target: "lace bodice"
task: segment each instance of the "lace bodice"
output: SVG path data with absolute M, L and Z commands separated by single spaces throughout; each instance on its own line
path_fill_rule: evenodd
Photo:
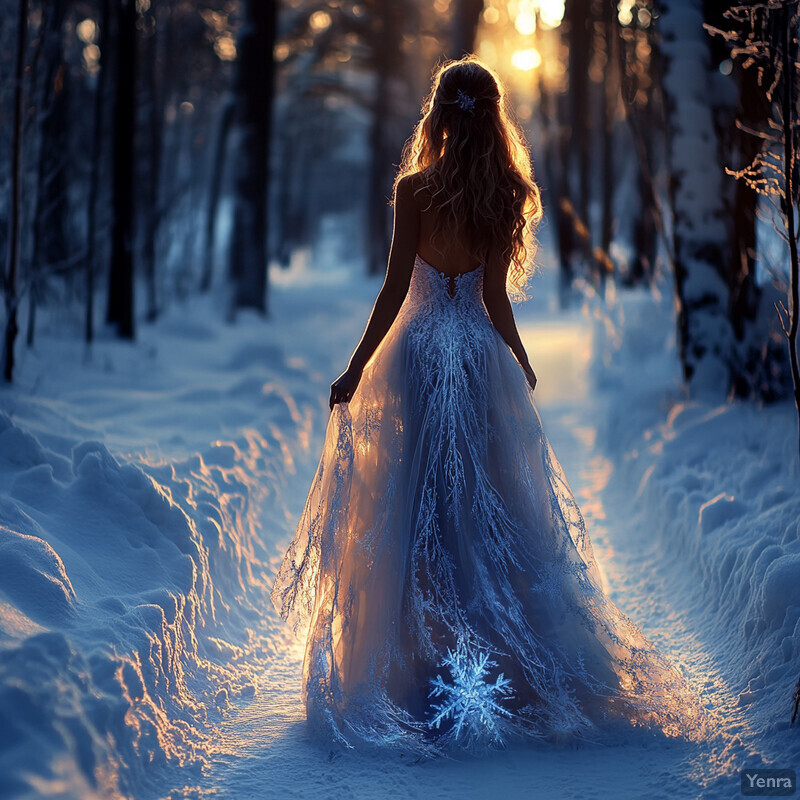
M 494 329 L 483 301 L 483 266 L 452 276 L 437 270 L 417 254 L 415 261 L 408 293 L 398 316 L 398 326 L 409 324 L 409 317 L 415 317 L 411 329 L 421 336 L 440 338 L 442 343 L 459 339 L 463 342 L 476 336 L 491 336 Z
M 416 299 L 420 299 L 420 295 L 431 301 L 444 295 L 444 299 L 449 299 L 457 304 L 482 303 L 483 266 L 451 276 L 437 270 L 417 254 L 415 261 L 409 293 L 413 295 Z M 456 289 L 451 290 L 450 285 L 451 278 Z
M 453 408 L 453 401 L 458 401 L 460 395 L 451 391 L 456 384 L 470 385 L 479 404 L 485 388 L 485 349 L 498 334 L 492 323 L 483 301 L 483 266 L 452 276 L 454 291 L 450 288 L 451 276 L 437 270 L 417 254 L 408 293 L 397 319 L 398 328 L 406 331 L 409 357 L 416 366 L 416 384 L 423 396 L 416 399 L 424 407 L 433 402 L 437 405 L 437 414 L 450 415 L 451 419 L 460 417 L 471 408 Z

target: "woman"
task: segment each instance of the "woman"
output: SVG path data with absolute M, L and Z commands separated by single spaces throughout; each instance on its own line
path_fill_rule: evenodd
M 462 747 L 498 746 L 518 735 L 550 740 L 581 739 L 608 742 L 614 729 L 642 726 L 666 735 L 703 736 L 703 711 L 683 678 L 604 593 L 583 518 L 543 430 L 533 399 L 536 378 L 517 331 L 507 292 L 521 296 L 530 272 L 540 205 L 523 136 L 511 119 L 498 76 L 472 56 L 439 68 L 421 118 L 405 150 L 394 191 L 394 231 L 386 276 L 365 331 L 345 371 L 332 385 L 325 445 L 300 523 L 275 580 L 271 596 L 282 617 L 307 636 L 302 689 L 310 723 L 347 747 L 366 743 L 434 754 Z

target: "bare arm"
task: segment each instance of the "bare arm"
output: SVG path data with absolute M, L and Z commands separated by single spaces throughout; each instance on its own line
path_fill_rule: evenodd
M 409 179 L 400 182 L 395 198 L 393 234 L 386 277 L 376 300 L 365 331 L 349 363 L 349 368 L 361 371 L 369 360 L 388 331 L 394 321 L 407 293 L 413 268 L 419 229 L 419 212 L 414 200 Z
M 497 270 L 484 270 L 483 298 L 486 308 L 492 322 L 517 359 L 526 375 L 532 387 L 535 387 L 536 377 L 518 332 L 511 305 L 506 289 L 506 271 Z
M 349 362 L 348 368 L 331 386 L 330 408 L 337 402 L 349 400 L 357 385 L 363 370 L 395 320 L 408 291 L 414 264 L 419 227 L 419 211 L 414 198 L 410 178 L 404 178 L 398 185 L 395 197 L 393 232 L 386 276 L 375 302 L 366 329 Z

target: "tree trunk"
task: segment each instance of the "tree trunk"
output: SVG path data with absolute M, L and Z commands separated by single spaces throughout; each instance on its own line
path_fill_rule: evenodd
M 105 106 L 107 78 L 110 63 L 109 50 L 110 0 L 102 0 L 100 11 L 100 33 L 99 44 L 101 59 L 94 101 L 92 145 L 92 159 L 90 169 L 90 182 L 88 196 L 87 223 L 86 307 L 84 334 L 87 345 L 92 343 L 94 336 L 94 304 L 96 256 L 95 241 L 100 165 L 102 153 L 103 110 Z
M 603 3 L 602 9 L 606 56 L 605 77 L 601 101 L 603 129 L 602 134 L 602 188 L 601 205 L 602 209 L 600 250 L 596 258 L 598 274 L 599 294 L 604 297 L 606 277 L 613 271 L 614 265 L 610 255 L 614 221 L 614 188 L 615 184 L 614 163 L 614 151 L 616 116 L 619 97 L 619 69 L 617 15 L 615 7 L 608 3 Z
M 540 106 L 542 121 L 542 141 L 540 145 L 538 177 L 542 194 L 542 202 L 545 208 L 555 216 L 557 234 L 561 232 L 561 220 L 563 215 L 560 210 L 560 202 L 563 192 L 561 131 L 558 110 L 559 95 L 552 91 L 546 83 L 542 83 L 540 89 L 541 93 Z M 568 240 L 563 242 L 559 234 L 556 241 L 562 276 L 569 267 L 568 250 Z M 569 224 L 565 229 L 569 232 Z
M 398 73 L 401 57 L 398 44 L 402 29 L 402 19 L 397 5 L 393 5 L 393 0 L 376 0 L 372 46 L 373 50 L 373 63 L 376 77 L 372 109 L 372 120 L 369 141 L 371 160 L 368 181 L 367 269 L 369 274 L 381 274 L 385 271 L 391 236 L 388 197 L 392 184 L 390 171 L 392 160 L 389 151 L 389 133 L 391 129 L 389 93 L 393 77 Z
M 790 283 L 789 328 L 787 332 L 794 398 L 799 421 L 798 434 L 798 453 L 800 456 L 800 367 L 798 360 L 797 340 L 800 315 L 800 277 L 798 273 L 798 251 L 795 209 L 797 191 L 795 187 L 796 169 L 795 134 L 797 122 L 797 100 L 794 86 L 797 55 L 793 34 L 797 29 L 797 4 L 795 3 L 795 13 L 791 12 L 789 4 L 783 5 L 781 16 L 783 34 L 782 60 L 783 88 L 781 101 L 783 122 L 784 206 L 790 255 Z
M 722 398 L 727 397 L 733 334 L 728 315 L 728 290 L 723 278 L 730 232 L 726 220 L 722 182 L 723 171 L 712 116 L 713 100 L 710 76 L 710 52 L 707 35 L 703 28 L 703 3 L 699 0 L 662 0 L 660 20 L 665 64 L 663 87 L 667 105 L 668 137 L 667 155 L 670 178 L 670 202 L 673 220 L 674 277 L 677 314 L 677 340 L 684 381 Z
M 631 127 L 631 134 L 636 140 L 639 159 L 637 178 L 637 187 L 638 201 L 636 205 L 633 232 L 634 255 L 627 281 L 628 285 L 635 285 L 650 279 L 653 274 L 655 266 L 661 212 L 655 196 L 656 188 L 654 184 L 655 178 L 654 140 L 657 135 L 653 105 L 657 101 L 652 93 L 637 120 Z M 628 114 L 637 113 L 632 109 L 628 109 Z M 657 60 L 651 56 L 651 66 Z
M 484 0 L 456 0 L 452 21 L 452 57 L 459 58 L 466 54 L 470 54 L 474 51 L 477 29 L 484 6 Z
M 729 274 L 731 278 L 731 317 L 736 337 L 741 338 L 745 332 L 744 320 L 753 319 L 758 309 L 760 292 L 755 280 L 756 231 L 758 195 L 743 179 L 736 182 L 733 210 L 733 227 L 734 237 L 731 250 Z M 768 116 L 768 109 L 757 83 L 756 71 L 752 69 L 738 69 L 737 74 L 740 90 L 739 118 L 752 130 L 758 130 L 763 126 Z M 736 149 L 742 165 L 751 164 L 761 149 L 761 140 L 749 133 L 737 129 L 735 133 Z
M 33 346 L 35 328 L 36 308 L 44 293 L 44 285 L 48 265 L 63 263 L 68 257 L 70 248 L 67 235 L 69 210 L 66 171 L 68 160 L 69 127 L 67 91 L 67 70 L 64 60 L 64 37 L 62 31 L 68 3 L 64 0 L 51 0 L 42 6 L 42 22 L 39 35 L 42 69 L 42 76 L 38 93 L 40 107 L 44 110 L 41 120 L 41 132 L 37 171 L 37 191 L 33 224 L 34 233 L 26 345 Z
M 22 159 L 22 129 L 24 122 L 23 87 L 25 54 L 27 45 L 27 23 L 28 7 L 27 0 L 19 0 L 18 6 L 16 56 L 14 79 L 14 113 L 11 148 L 11 182 L 9 217 L 8 252 L 4 284 L 6 319 L 3 353 L 3 378 L 8 382 L 12 382 L 14 363 L 14 343 L 18 331 L 17 314 L 17 281 L 19 261 L 19 219 L 21 207 Z
M 557 118 L 555 148 L 553 155 L 554 194 L 556 198 L 555 209 L 559 258 L 559 306 L 563 309 L 569 306 L 571 289 L 574 276 L 573 259 L 576 247 L 571 209 L 569 180 L 570 150 L 567 103 L 567 96 L 562 94 L 556 97 Z
M 733 391 L 740 397 L 760 397 L 768 401 L 773 394 L 781 395 L 786 389 L 776 386 L 775 375 L 785 375 L 785 351 L 769 344 L 770 328 L 773 323 L 771 303 L 769 309 L 762 309 L 765 294 L 756 282 L 757 221 L 758 193 L 743 180 L 736 180 L 732 205 L 732 233 L 728 261 L 727 279 L 730 293 L 728 314 L 733 327 L 735 356 L 732 372 Z M 739 69 L 735 71 L 740 94 L 737 118 L 751 130 L 767 129 L 770 110 L 757 79 L 756 69 Z M 737 128 L 733 133 L 733 151 L 731 158 L 737 168 L 752 163 L 761 150 L 762 140 L 746 131 Z M 776 359 L 784 361 L 776 371 Z
M 267 280 L 268 190 L 271 120 L 274 89 L 274 72 L 273 49 L 276 35 L 277 15 L 277 0 L 244 0 L 243 5 L 243 22 L 238 44 L 238 64 L 234 86 L 237 162 L 235 166 L 233 227 L 230 246 L 230 274 L 233 288 L 231 315 L 239 308 L 248 307 L 267 313 Z
M 755 272 L 757 240 L 756 232 L 758 193 L 744 180 L 730 177 L 725 180 L 727 197 L 732 216 L 724 277 L 728 286 L 729 298 L 728 315 L 733 331 L 731 370 L 731 384 L 734 394 L 743 397 L 754 396 L 769 402 L 785 392 L 786 354 L 783 348 L 777 347 L 771 336 L 774 323 L 771 302 L 765 307 L 774 287 L 766 287 L 766 293 L 757 285 Z M 718 138 L 723 146 L 723 161 L 729 166 L 740 168 L 753 163 L 761 150 L 763 141 L 751 132 L 769 129 L 770 110 L 756 68 L 743 68 L 741 62 L 734 67 L 734 75 L 728 82 L 736 89 L 738 101 L 729 108 L 725 106 L 718 124 Z M 726 8 L 710 0 L 704 0 L 704 17 L 713 29 L 721 30 L 727 27 Z M 723 62 L 731 58 L 731 44 L 719 36 L 711 36 L 712 75 Z M 741 126 L 734 125 L 734 114 Z
M 112 185 L 111 194 L 112 220 L 111 229 L 112 249 L 106 319 L 108 323 L 116 326 L 118 335 L 123 338 L 133 339 L 135 334 L 134 321 L 134 277 L 133 273 L 134 215 L 135 101 L 136 51 L 137 28 L 135 0 L 121 0 L 118 7 L 117 22 L 117 40 L 116 93 L 112 139 Z
M 157 6 L 153 5 L 149 10 L 147 38 L 147 120 L 146 124 L 149 137 L 149 163 L 144 188 L 147 199 L 143 217 L 142 258 L 146 287 L 146 319 L 151 323 L 158 317 L 157 265 L 157 240 L 160 222 L 163 211 L 160 200 L 160 182 L 162 151 L 163 119 L 163 92 L 160 88 L 159 57 L 159 34 Z M 171 12 L 168 6 L 165 13 Z
M 570 124 L 572 132 L 571 151 L 578 161 L 571 160 L 575 167 L 572 171 L 574 178 L 574 189 L 570 193 L 573 209 L 586 229 L 586 236 L 579 237 L 588 249 L 590 174 L 590 147 L 591 117 L 589 83 L 589 67 L 593 46 L 593 17 L 591 0 L 567 0 L 565 15 L 569 21 L 569 72 Z
M 657 238 L 662 229 L 662 212 L 655 183 L 655 158 L 656 142 L 663 125 L 659 126 L 656 121 L 655 107 L 659 102 L 659 93 L 655 87 L 661 84 L 660 59 L 652 26 L 645 31 L 636 30 L 633 37 L 645 37 L 647 55 L 644 64 L 638 52 L 637 39 L 618 39 L 620 95 L 625 105 L 625 114 L 628 130 L 637 154 L 637 186 L 638 202 L 635 203 L 633 225 L 633 256 L 629 270 L 622 281 L 629 286 L 636 285 L 649 278 L 653 273 L 657 250 Z M 641 91 L 646 97 L 645 103 L 637 102 L 637 95 Z M 643 86 L 639 76 L 643 73 L 649 78 Z M 617 25 L 617 33 L 621 35 L 621 30 Z

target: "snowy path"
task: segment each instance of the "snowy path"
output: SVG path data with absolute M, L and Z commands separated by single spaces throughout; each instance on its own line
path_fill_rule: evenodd
M 303 647 L 287 633 L 276 643 L 276 656 L 258 680 L 256 697 L 221 725 L 218 738 L 219 752 L 210 771 L 194 787 L 197 795 L 242 800 L 265 797 L 342 798 L 487 798 L 501 785 L 507 798 L 676 798 L 737 796 L 738 773 L 701 792 L 704 772 L 715 773 L 721 764 L 697 746 L 683 744 L 645 745 L 636 741 L 629 747 L 554 751 L 532 747 L 513 748 L 478 761 L 411 763 L 352 754 L 332 756 L 304 737 L 304 712 L 298 696 Z M 585 515 L 590 535 L 615 600 L 656 642 L 687 667 L 690 675 L 705 674 L 715 655 L 692 626 L 689 606 L 678 607 L 670 598 L 685 591 L 674 575 L 667 577 L 653 560 L 658 556 L 626 537 L 621 507 L 606 508 L 604 491 L 610 476 L 610 463 L 593 449 L 598 408 L 593 400 L 588 371 L 591 348 L 591 325 L 578 313 L 554 316 L 532 302 L 519 326 L 539 376 L 538 405 L 545 429 Z M 298 483 L 293 503 L 303 503 L 306 484 Z M 174 797 L 191 795 L 190 787 L 178 783 Z M 736 698 L 714 699 L 729 706 Z M 286 542 L 278 542 L 276 552 L 281 553 Z M 653 577 L 646 580 L 638 578 L 643 572 Z
M 59 714 L 95 760 L 74 758 L 72 733 L 55 734 L 44 752 L 30 745 L 35 726 L 18 734 L 30 765 L 0 749 L 0 768 L 54 776 L 52 783 L 39 781 L 37 797 L 120 797 L 85 778 L 106 771 L 109 786 L 136 800 L 191 798 L 488 798 L 501 791 L 506 798 L 733 798 L 738 796 L 738 768 L 781 760 L 757 745 L 734 687 L 743 657 L 703 597 L 695 573 L 676 556 L 667 558 L 648 533 L 660 524 L 629 512 L 636 486 L 626 486 L 596 443 L 612 394 L 597 393 L 589 377 L 593 324 L 578 312 L 562 314 L 552 308 L 552 276 L 538 278 L 535 299 L 518 310 L 519 326 L 539 378 L 536 397 L 544 428 L 586 518 L 589 535 L 613 600 L 692 678 L 726 720 L 724 746 L 646 743 L 632 737 L 629 747 L 559 750 L 522 745 L 483 759 L 416 763 L 351 754 L 333 756 L 307 738 L 299 691 L 303 649 L 268 601 L 269 579 L 288 543 L 311 481 L 327 419 L 326 391 L 357 342 L 380 282 L 329 276 L 327 285 L 317 274 L 309 291 L 298 276 L 276 276 L 270 324 L 245 316 L 233 329 L 217 321 L 218 311 L 199 301 L 144 329 L 136 347 L 101 341 L 89 363 L 74 340 L 42 337 L 41 352 L 26 353 L 18 387 L 3 397 L 0 431 L 0 522 L 38 583 L 6 582 L 0 605 L 0 725 L 6 687 L 31 689 L 46 714 Z M 38 586 L 57 580 L 65 585 L 64 617 L 36 603 Z M 40 538 L 51 544 L 61 563 L 24 550 Z M 187 553 L 206 552 L 207 561 L 197 560 L 189 581 Z M 63 686 L 70 685 L 74 704 L 62 705 Z M 29 671 L 47 655 L 46 675 Z

